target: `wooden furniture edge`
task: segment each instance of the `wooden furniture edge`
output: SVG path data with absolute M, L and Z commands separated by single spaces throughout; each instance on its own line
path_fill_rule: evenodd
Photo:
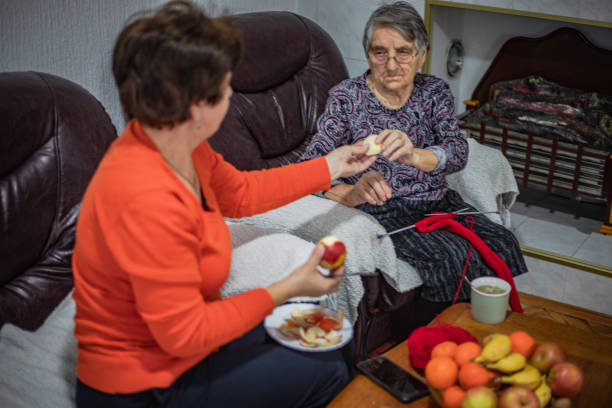
M 612 278 L 612 268 L 605 265 L 599 264 L 560 254 L 524 245 L 521 245 L 521 250 L 525 256 L 540 259 L 549 262 L 558 264 L 596 274 L 610 278 Z
M 612 28 L 612 22 L 557 15 L 544 13 L 489 6 L 440 0 L 426 0 L 425 10 L 426 14 L 428 9 L 436 6 L 488 12 L 534 18 L 586 25 L 607 28 Z M 433 15 L 433 9 L 429 12 Z M 428 31 L 432 26 L 428 26 Z
M 577 318 L 589 322 L 600 324 L 605 326 L 612 327 L 612 316 L 606 314 L 572 305 L 545 298 L 540 297 L 522 292 L 519 292 L 519 296 L 521 300 L 521 304 L 540 308 L 571 317 Z

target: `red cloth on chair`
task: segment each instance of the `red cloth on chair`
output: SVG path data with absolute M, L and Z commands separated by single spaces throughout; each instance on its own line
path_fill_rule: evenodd
M 427 217 L 422 220 L 415 223 L 416 229 L 422 233 L 426 233 L 441 228 L 462 236 L 472 243 L 472 244 L 479 252 L 488 266 L 493 269 L 499 278 L 503 279 L 510 284 L 511 288 L 509 304 L 514 312 L 523 313 L 522 308 L 512 275 L 507 265 L 496 253 L 492 251 L 482 239 L 475 233 L 458 222 L 453 218 L 458 214 L 452 213 L 440 213 L 442 214 Z

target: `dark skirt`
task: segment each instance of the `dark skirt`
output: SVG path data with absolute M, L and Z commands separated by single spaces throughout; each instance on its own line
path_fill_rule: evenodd
M 452 301 L 458 288 L 469 249 L 471 245 L 468 240 L 457 234 L 441 229 L 425 233 L 418 232 L 416 227 L 390 236 L 393 242 L 398 257 L 415 268 L 424 282 L 421 291 L 421 296 L 430 301 L 441 302 Z M 457 211 L 467 207 L 474 211 L 478 210 L 463 201 L 459 194 L 452 190 L 448 190 L 444 197 L 437 201 L 394 199 L 388 200 L 383 206 L 374 206 L 366 203 L 356 207 L 375 217 L 384 228 L 389 232 L 411 225 L 424 218 L 425 214 L 440 211 L 444 212 Z M 510 230 L 490 220 L 484 215 L 471 215 L 474 221 L 473 231 L 496 253 L 506 262 L 513 276 L 528 272 L 517 240 Z M 488 267 L 477 250 L 472 249 L 466 274 L 469 281 L 482 276 L 496 276 L 495 272 Z M 458 300 L 469 300 L 470 289 L 468 283 L 463 283 Z M 459 216 L 454 218 L 466 227 L 466 216 Z

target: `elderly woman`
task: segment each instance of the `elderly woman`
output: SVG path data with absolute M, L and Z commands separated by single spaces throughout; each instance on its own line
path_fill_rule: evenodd
M 190 2 L 170 2 L 152 15 L 135 19 L 120 32 L 113 53 L 113 71 L 124 112 L 129 121 L 123 134 L 113 144 L 100 164 L 84 197 L 77 226 L 73 263 L 76 307 L 75 330 L 78 346 L 76 403 L 82 407 L 229 407 L 315 407 L 324 405 L 349 381 L 350 345 L 341 350 L 318 353 L 302 353 L 283 347 L 268 338 L 260 323 L 277 306 L 296 296 L 320 296 L 336 290 L 345 271 L 342 266 L 326 277 L 316 270 L 324 250 L 319 244 L 305 263 L 285 278 L 269 286 L 222 299 L 218 292 L 228 275 L 232 252 L 230 234 L 223 216 L 235 218 L 268 210 L 330 186 L 330 180 L 350 176 L 368 168 L 375 160 L 365 156 L 366 146 L 349 146 L 334 150 L 323 158 L 267 171 L 239 172 L 211 149 L 206 140 L 217 131 L 229 105 L 231 72 L 236 65 L 242 48 L 240 37 L 227 18 L 211 19 Z
M 339 146 L 361 142 L 371 134 L 378 135 L 375 141 L 382 144 L 382 152 L 372 167 L 362 174 L 344 178 L 323 193 L 328 198 L 372 214 L 389 232 L 410 225 L 437 211 L 456 211 L 469 207 L 456 192 L 447 187 L 445 175 L 464 169 L 468 155 L 468 144 L 458 129 L 454 113 L 453 97 L 447 84 L 439 78 L 418 73 L 426 58 L 428 40 L 423 21 L 414 8 L 405 1 L 379 7 L 368 20 L 364 30 L 363 44 L 370 69 L 362 75 L 342 82 L 330 90 L 326 110 L 318 121 L 318 132 L 311 141 L 302 159 L 309 159 L 326 154 Z M 445 230 L 436 230 L 424 235 L 413 228 L 391 236 L 398 256 L 415 267 L 424 281 L 421 292 L 423 322 L 452 301 L 457 290 L 470 245 L 465 239 Z M 513 276 L 527 271 L 517 241 L 511 232 L 480 215 L 474 215 L 473 229 L 509 266 Z M 468 279 L 494 274 L 476 251 L 472 251 L 467 272 Z M 462 285 L 459 299 L 468 299 L 469 285 Z

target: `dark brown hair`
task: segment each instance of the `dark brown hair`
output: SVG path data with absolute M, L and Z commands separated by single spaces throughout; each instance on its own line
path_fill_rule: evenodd
M 204 100 L 214 105 L 221 97 L 220 85 L 226 74 L 234 69 L 240 58 L 242 50 L 241 36 L 228 17 L 210 18 L 199 8 L 189 1 L 170 1 L 149 17 L 139 17 L 130 22 L 118 36 L 113 52 L 113 72 L 124 114 L 127 120 L 136 119 L 142 123 L 156 128 L 169 127 L 189 119 L 189 105 Z

